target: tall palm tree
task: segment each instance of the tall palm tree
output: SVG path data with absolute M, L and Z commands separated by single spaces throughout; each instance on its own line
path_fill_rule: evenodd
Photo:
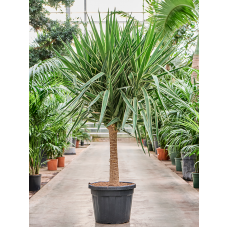
M 75 51 L 69 43 L 64 44 L 68 53 L 67 57 L 62 56 L 56 51 L 58 58 L 65 66 L 59 69 L 61 73 L 65 76 L 67 88 L 72 92 L 73 99 L 68 102 L 65 108 L 72 107 L 72 111 L 67 118 L 71 118 L 74 113 L 79 112 L 78 118 L 72 127 L 72 130 L 83 118 L 92 122 L 98 122 L 98 130 L 103 123 L 109 131 L 110 147 L 110 169 L 109 186 L 119 186 L 119 177 L 117 147 L 117 132 L 121 130 L 125 131 L 125 123 L 132 124 L 133 130 L 136 136 L 141 140 L 139 129 L 139 124 L 144 124 L 151 141 L 152 141 L 152 129 L 151 108 L 152 106 L 156 109 L 152 99 L 147 93 L 151 90 L 156 90 L 159 95 L 159 83 L 158 78 L 168 73 L 163 71 L 162 74 L 160 65 L 163 66 L 170 62 L 169 57 L 175 48 L 169 46 L 169 42 L 164 43 L 164 39 L 158 44 L 161 33 L 156 33 L 154 25 L 149 28 L 144 36 L 144 28 L 139 29 L 134 26 L 133 19 L 128 19 L 124 28 L 120 27 L 117 21 L 114 13 L 106 17 L 106 28 L 104 32 L 100 19 L 100 32 L 99 34 L 92 18 L 88 20 L 92 29 L 91 34 L 81 35 L 79 40 L 75 35 L 74 38 Z

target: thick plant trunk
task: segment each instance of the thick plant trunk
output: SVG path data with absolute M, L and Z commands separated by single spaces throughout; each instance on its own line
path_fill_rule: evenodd
M 109 132 L 110 146 L 110 171 L 109 186 L 119 186 L 119 175 L 118 162 L 117 145 L 117 131 L 115 125 L 113 124 L 108 127 Z

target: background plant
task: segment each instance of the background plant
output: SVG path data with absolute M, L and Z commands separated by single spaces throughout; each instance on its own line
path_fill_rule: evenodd
M 30 44 L 29 51 L 29 67 L 33 66 L 41 61 L 54 57 L 53 47 L 61 53 L 63 54 L 65 51 L 64 47 L 61 41 L 62 40 L 66 42 L 71 42 L 73 38 L 72 36 L 73 32 L 76 36 L 80 31 L 78 22 L 74 22 L 68 17 L 65 22 L 61 22 L 56 20 L 52 20 L 48 17 L 49 11 L 44 8 L 44 4 L 45 5 L 56 8 L 57 9 L 61 5 L 69 6 L 73 4 L 74 0 L 29 0 L 29 23 L 37 33 L 37 38 Z

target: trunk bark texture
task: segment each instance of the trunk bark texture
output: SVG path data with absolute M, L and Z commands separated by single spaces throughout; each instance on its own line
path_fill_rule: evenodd
M 119 186 L 119 175 L 118 162 L 117 145 L 117 133 L 116 126 L 113 124 L 108 127 L 109 132 L 110 146 L 110 171 L 109 186 Z

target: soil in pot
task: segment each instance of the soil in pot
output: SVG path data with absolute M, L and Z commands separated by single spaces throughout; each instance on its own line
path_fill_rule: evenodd
M 157 148 L 157 156 L 158 154 L 157 158 L 160 160 L 169 160 L 168 151 L 165 149 Z
M 37 174 L 39 175 L 29 175 L 29 191 L 36 191 L 40 190 L 41 186 L 41 174 Z
M 176 170 L 177 171 L 182 171 L 181 162 L 182 158 L 175 158 Z
M 79 147 L 80 140 L 77 140 L 76 143 L 76 148 L 80 148 Z
M 133 193 L 136 186 L 136 184 L 128 182 L 120 182 L 120 186 L 108 186 L 108 182 L 96 182 L 94 183 L 89 183 L 89 187 L 91 190 L 92 197 L 94 210 L 95 219 L 97 223 L 108 224 L 120 224 L 124 223 L 129 222 L 132 202 Z
M 49 159 L 48 163 L 47 161 L 48 166 L 48 170 L 53 171 L 57 170 L 57 167 L 58 159 Z
M 193 181 L 193 187 L 195 188 L 199 188 L 199 173 L 194 172 L 192 173 Z
M 65 167 L 65 157 L 57 157 L 58 161 L 58 167 Z

